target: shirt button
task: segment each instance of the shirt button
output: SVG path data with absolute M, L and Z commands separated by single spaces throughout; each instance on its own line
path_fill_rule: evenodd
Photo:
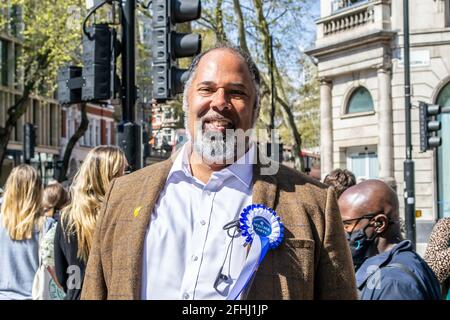
M 196 255 L 192 256 L 192 260 L 195 261 L 199 260 L 198 259 L 198 256 L 194 256 Z
M 206 193 L 209 197 L 211 195 L 211 191 L 207 190 Z
M 206 223 L 205 220 L 201 220 L 200 223 L 203 227 Z
M 189 300 L 190 295 L 188 293 L 184 293 L 183 295 L 183 299 L 187 300 L 188 298 Z

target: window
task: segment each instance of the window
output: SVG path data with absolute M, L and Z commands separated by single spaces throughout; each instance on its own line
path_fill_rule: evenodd
M 95 145 L 97 146 L 101 144 L 100 137 L 101 137 L 100 134 L 100 130 L 101 130 L 100 126 L 100 122 L 99 120 L 95 120 L 94 124 L 95 126 Z
M 95 135 L 94 137 L 95 132 L 94 129 L 95 128 L 93 124 L 89 124 L 89 139 L 88 146 L 93 146 L 94 144 Z M 95 121 L 90 120 L 93 122 Z
M 366 88 L 362 87 L 358 87 L 357 89 L 353 91 L 348 102 L 347 110 L 347 114 L 366 112 L 369 112 L 374 110 L 374 106 L 371 94 L 370 93 Z
M 8 86 L 8 69 L 7 71 L 8 63 L 7 64 L 8 53 L 7 42 L 3 40 L 0 40 L 0 84 L 4 86 Z
M 358 181 L 369 179 L 374 179 L 378 178 L 378 159 L 376 149 L 376 147 L 358 147 L 354 148 L 349 148 L 347 151 L 347 168 L 353 172 Z
M 437 162 L 438 192 L 438 206 L 439 218 L 446 217 L 450 217 L 450 168 L 448 164 L 450 160 L 450 141 L 449 137 L 450 131 L 450 114 L 446 113 L 442 113 L 439 117 L 441 124 L 440 136 L 442 137 L 442 144 L 437 150 Z M 450 107 L 450 82 L 441 91 L 438 96 L 437 103 L 442 107 Z
M 13 5 L 10 9 L 9 16 L 10 14 L 10 22 L 11 34 L 16 37 L 20 36 L 20 35 L 23 30 L 22 7 L 21 9 L 21 7 L 17 5 Z
M 445 3 L 445 25 L 446 27 L 450 27 L 450 0 L 446 0 Z
M 106 145 L 111 145 L 111 141 L 110 128 L 108 124 L 108 122 L 105 129 L 106 129 L 105 136 L 106 134 Z

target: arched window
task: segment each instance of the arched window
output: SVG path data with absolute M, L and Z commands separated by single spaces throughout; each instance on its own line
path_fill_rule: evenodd
M 438 171 L 438 201 L 439 217 L 450 217 L 450 167 L 447 165 L 450 161 L 450 113 L 443 113 L 438 118 L 441 122 L 440 136 L 442 137 L 442 145 L 437 149 Z M 436 103 L 443 107 L 450 107 L 450 83 L 448 83 L 439 93 Z
M 374 106 L 372 97 L 370 93 L 366 88 L 362 87 L 358 87 L 357 89 L 353 91 L 348 102 L 347 110 L 346 114 L 365 112 L 369 112 L 374 110 Z

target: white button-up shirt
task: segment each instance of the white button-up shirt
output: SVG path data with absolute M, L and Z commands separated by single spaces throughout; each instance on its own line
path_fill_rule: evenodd
M 213 173 L 206 185 L 192 175 L 189 163 L 190 145 L 188 142 L 179 153 L 170 171 L 164 187 L 155 206 L 146 235 L 143 254 L 143 267 L 141 293 L 142 299 L 225 299 L 239 276 L 248 250 L 243 246 L 245 239 L 237 234 L 237 229 L 233 228 L 228 231 L 223 229 L 226 224 L 237 219 L 244 208 L 252 203 L 252 180 L 253 176 L 252 165 L 256 149 L 253 144 L 247 153 L 230 166 Z M 220 273 L 226 276 L 219 279 Z

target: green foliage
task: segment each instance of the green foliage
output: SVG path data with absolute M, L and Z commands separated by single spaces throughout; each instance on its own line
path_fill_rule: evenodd
M 257 125 L 257 129 L 268 129 L 270 121 L 271 99 L 269 66 L 267 62 L 267 29 L 273 37 L 273 49 L 279 77 L 275 76 L 277 94 L 288 104 L 295 119 L 295 124 L 302 138 L 302 147 L 309 148 L 319 146 L 319 88 L 317 80 L 315 67 L 304 55 L 301 49 L 311 45 L 314 37 L 314 27 L 308 29 L 307 25 L 314 26 L 310 10 L 314 0 L 234 0 L 222 2 L 222 15 L 226 37 L 233 43 L 238 44 L 240 40 L 235 9 L 235 4 L 239 5 L 242 11 L 244 20 L 246 41 L 253 58 L 257 64 L 265 83 L 270 87 L 262 87 L 261 110 Z M 220 30 L 216 16 L 218 2 L 214 0 L 203 0 L 202 5 L 202 18 L 197 24 L 197 29 L 209 36 L 207 46 L 203 45 L 204 50 L 214 44 L 216 38 L 220 38 L 220 35 L 213 36 Z M 282 142 L 288 145 L 293 145 L 295 141 L 288 123 L 283 115 L 280 104 L 276 102 L 275 127 L 279 131 Z M 258 11 L 256 6 L 263 6 L 263 18 L 257 16 Z M 306 74 L 307 81 L 302 81 Z
M 66 0 L 62 1 L 48 0 L 9 0 L 9 7 L 16 6 L 21 9 L 21 19 L 22 31 L 17 35 L 22 46 L 21 54 L 18 63 L 18 67 L 24 71 L 23 76 L 24 83 L 34 82 L 34 88 L 42 89 L 37 93 L 44 94 L 51 94 L 55 87 L 55 80 L 57 71 L 63 64 L 71 62 L 79 62 L 81 49 L 81 25 L 83 15 L 84 1 L 78 0 Z M 4 18 L 3 25 L 7 21 Z

